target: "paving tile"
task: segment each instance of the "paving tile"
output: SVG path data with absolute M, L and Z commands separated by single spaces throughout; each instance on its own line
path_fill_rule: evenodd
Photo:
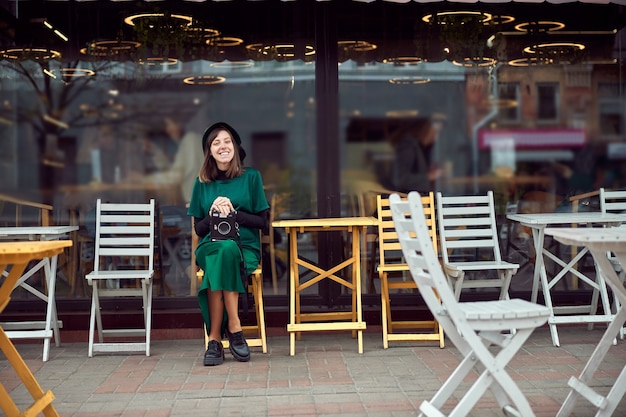
M 420 404 L 431 397 L 457 365 L 460 356 L 450 341 L 443 350 L 434 345 L 392 344 L 389 349 L 382 349 L 379 332 L 370 332 L 364 334 L 364 354 L 358 355 L 356 341 L 347 333 L 309 333 L 298 342 L 296 356 L 289 356 L 289 337 L 283 334 L 269 337 L 269 352 L 265 355 L 253 348 L 252 361 L 245 363 L 236 362 L 228 353 L 224 365 L 209 368 L 202 365 L 203 350 L 201 341 L 193 339 L 153 340 L 151 358 L 141 355 L 99 354 L 92 358 L 87 357 L 86 343 L 65 343 L 60 347 L 52 347 L 50 361 L 42 363 L 40 345 L 36 343 L 19 343 L 18 349 L 44 390 L 52 390 L 55 396 L 53 404 L 62 417 L 133 417 L 137 416 L 190 417 L 211 415 L 220 417 L 241 416 L 335 416 L 400 417 L 417 415 Z M 564 326 L 558 330 L 562 347 L 553 347 L 549 331 L 546 327 L 537 330 L 510 364 L 508 371 L 526 395 L 537 417 L 554 416 L 568 392 L 567 380 L 581 371 L 604 330 L 600 325 L 591 331 L 584 326 Z M 591 385 L 604 394 L 626 363 L 626 341 L 619 340 L 610 350 Z M 33 400 L 4 360 L 0 357 L 0 378 L 20 408 L 25 408 Z M 503 416 L 501 410 L 489 391 L 472 410 L 471 417 Z M 585 417 L 595 414 L 593 406 L 580 399 L 572 417 Z M 626 416 L 626 401 L 622 400 L 614 416 Z M 460 388 L 468 388 L 477 374 L 473 371 Z M 455 404 L 452 400 L 445 408 L 450 411 Z

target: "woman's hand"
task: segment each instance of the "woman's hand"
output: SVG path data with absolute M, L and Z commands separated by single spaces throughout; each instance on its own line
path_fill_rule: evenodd
M 229 198 L 220 196 L 216 198 L 212 204 L 210 209 L 209 214 L 213 212 L 213 211 L 217 211 L 222 214 L 226 215 L 233 211 L 234 211 L 234 207 L 231 202 Z

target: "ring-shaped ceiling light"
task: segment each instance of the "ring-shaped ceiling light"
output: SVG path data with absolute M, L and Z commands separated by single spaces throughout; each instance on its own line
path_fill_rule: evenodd
M 461 19 L 470 17 L 471 18 L 480 18 L 482 23 L 488 23 L 493 17 L 493 15 L 489 13 L 477 11 L 448 11 L 444 12 L 438 12 L 434 14 L 429 14 L 422 17 L 423 22 L 431 24 L 436 22 L 435 21 L 439 24 L 444 25 L 449 24 L 444 20 L 447 18 Z M 443 17 L 443 21 L 441 20 Z
M 119 40 L 103 40 L 99 41 L 90 42 L 87 48 L 81 48 L 79 53 L 86 55 L 101 57 L 115 55 L 119 55 L 133 51 L 137 49 L 141 46 L 141 43 L 133 41 Z
M 164 65 L 176 65 L 179 61 L 178 59 L 170 57 L 147 57 L 149 58 L 141 59 L 140 58 L 139 63 L 143 65 L 151 66 Z
M 188 77 L 183 79 L 183 83 L 190 85 L 212 85 L 219 84 L 225 82 L 226 78 L 222 76 L 203 75 L 201 76 L 196 76 Z
M 397 57 L 389 57 L 382 60 L 383 63 L 396 65 L 400 66 L 417 65 L 424 61 L 421 57 L 413 56 L 399 56 Z
M 13 48 L 0 51 L 0 58 L 19 61 L 20 60 L 28 60 L 28 59 L 40 62 L 42 62 L 61 58 L 61 52 L 55 50 L 43 48 Z
M 496 64 L 497 60 L 493 58 L 487 57 L 475 57 L 473 58 L 467 57 L 460 61 L 454 60 L 451 62 L 455 65 L 469 68 L 474 67 L 486 67 L 491 66 Z
M 93 76 L 97 73 L 94 71 L 89 69 L 75 68 L 62 68 L 59 70 L 62 77 L 86 77 Z
M 526 22 L 515 25 L 514 28 L 515 30 L 523 32 L 529 32 L 532 30 L 544 32 L 552 32 L 560 30 L 565 28 L 565 24 L 561 22 L 555 21 L 538 21 L 536 22 Z
M 375 44 L 371 43 L 367 41 L 357 40 L 343 40 L 338 42 L 338 47 L 343 49 L 350 50 L 356 52 L 366 52 L 374 50 L 379 47 Z
M 400 85 L 419 85 L 428 83 L 432 80 L 430 78 L 419 76 L 408 76 L 404 77 L 398 77 L 389 79 L 389 84 Z
M 274 45 L 266 45 L 261 48 L 260 52 L 265 55 L 270 56 L 275 54 L 276 57 L 285 58 L 295 58 L 295 52 L 296 46 L 293 44 L 276 44 Z M 315 48 L 311 45 L 304 45 L 305 56 L 311 56 L 315 55 Z
M 164 18 L 166 17 L 180 22 L 182 26 L 191 26 L 193 22 L 193 18 L 190 16 L 174 14 L 168 15 L 164 13 L 145 13 L 143 14 L 137 14 L 126 17 L 124 20 L 125 23 L 131 26 L 135 26 L 135 22 L 141 19 L 145 19 Z
M 207 39 L 206 44 L 211 46 L 222 47 L 234 47 L 243 44 L 244 40 L 240 38 L 234 37 L 219 36 L 214 38 Z
M 231 61 L 215 62 L 210 64 L 211 67 L 225 69 L 239 69 L 252 67 L 254 64 L 252 61 L 248 60 L 246 61 Z
M 547 43 L 524 47 L 523 52 L 533 54 L 539 52 L 546 52 L 565 53 L 575 51 L 580 51 L 585 49 L 585 45 L 579 43 L 565 42 L 555 42 L 551 43 Z

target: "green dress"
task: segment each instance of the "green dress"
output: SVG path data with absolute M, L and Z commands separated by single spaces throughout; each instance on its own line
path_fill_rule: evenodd
M 208 332 L 210 328 L 210 321 L 207 294 L 207 289 L 233 291 L 245 294 L 246 290 L 241 279 L 241 262 L 243 257 L 246 272 L 250 275 L 258 266 L 261 258 L 259 230 L 240 226 L 240 243 L 230 240 L 212 241 L 210 235 L 206 235 L 200 240 L 195 252 L 197 265 L 204 270 L 203 280 L 199 288 L 198 297 L 199 306 Z M 266 198 L 260 173 L 258 170 L 249 167 L 244 169 L 242 175 L 231 179 L 217 180 L 207 183 L 202 183 L 196 177 L 188 210 L 188 215 L 198 218 L 206 217 L 213 201 L 219 196 L 225 196 L 230 199 L 235 209 L 254 214 L 270 209 Z M 227 321 L 226 311 L 224 313 L 223 328 Z

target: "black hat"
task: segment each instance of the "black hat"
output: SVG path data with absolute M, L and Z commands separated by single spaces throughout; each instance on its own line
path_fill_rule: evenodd
M 206 153 L 207 141 L 210 132 L 218 128 L 227 130 L 237 145 L 239 150 L 239 156 L 242 163 L 246 155 L 245 151 L 241 145 L 241 139 L 237 131 L 228 124 L 224 122 L 217 122 L 206 129 L 203 135 L 202 140 L 202 145 L 203 153 Z

